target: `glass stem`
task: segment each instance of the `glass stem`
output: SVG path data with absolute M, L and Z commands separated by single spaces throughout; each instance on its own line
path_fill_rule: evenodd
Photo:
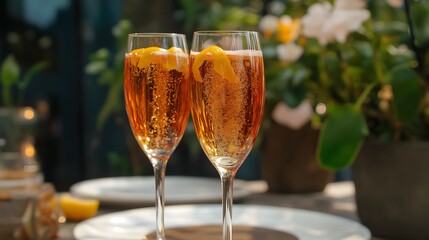
M 223 218 L 222 216 L 223 232 L 223 240 L 232 240 L 232 219 L 233 197 L 233 182 L 235 177 L 235 173 L 231 171 L 225 171 L 227 172 L 221 174 L 222 190 L 222 212 Z
M 153 167 L 155 179 L 155 184 L 156 198 L 155 202 L 156 214 L 156 228 L 157 240 L 166 240 L 165 236 L 164 215 L 164 207 L 165 203 L 164 194 L 164 189 L 165 185 L 164 182 L 165 176 L 166 164 L 167 163 L 162 160 L 155 160 L 157 161 L 153 161 Z

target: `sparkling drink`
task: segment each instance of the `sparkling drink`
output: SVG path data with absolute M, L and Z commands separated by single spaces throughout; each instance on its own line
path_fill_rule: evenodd
M 164 156 L 170 156 L 171 152 L 175 149 L 181 138 L 187 123 L 189 108 L 189 91 L 188 86 L 189 66 L 186 54 L 179 54 L 162 50 L 158 52 L 152 53 L 150 57 L 142 57 L 148 62 L 144 65 L 140 64 L 133 53 L 127 54 L 125 59 L 124 80 L 124 87 L 126 107 L 132 129 L 137 141 L 148 156 L 163 159 Z
M 262 120 L 264 103 L 265 91 L 264 69 L 261 49 L 259 44 L 258 33 L 247 31 L 195 31 L 192 45 L 190 83 L 191 89 L 191 102 L 192 116 L 198 139 L 205 153 L 220 175 L 222 186 L 222 240 L 232 240 L 232 230 L 233 184 L 235 176 L 239 168 L 249 153 L 253 145 Z
M 165 200 L 164 195 L 164 183 L 166 166 L 171 155 L 181 139 L 187 123 L 189 112 L 189 59 L 185 35 L 172 33 L 133 33 L 128 35 L 128 41 L 124 67 L 124 90 L 125 104 L 130 124 L 136 140 L 151 162 L 154 171 L 155 185 L 156 231 L 156 240 L 165 240 L 164 211 Z
M 265 92 L 263 81 L 264 77 L 262 52 L 253 50 L 240 50 L 238 51 L 226 51 L 225 54 L 231 65 L 233 72 L 228 75 L 222 76 L 215 69 L 216 60 L 211 56 L 207 54 L 206 58 L 198 69 L 201 74 L 201 79 L 197 79 L 191 73 L 191 81 L 193 110 L 192 115 L 196 132 L 202 146 L 206 154 L 215 166 L 227 169 L 236 170 L 241 164 L 247 156 L 251 149 L 256 138 L 263 115 L 264 96 Z M 191 63 L 193 70 L 197 52 L 191 55 Z M 235 74 L 236 78 L 231 75 Z

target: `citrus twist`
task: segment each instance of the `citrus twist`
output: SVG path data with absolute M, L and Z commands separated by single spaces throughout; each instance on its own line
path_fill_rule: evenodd
M 211 59 L 213 60 L 214 68 L 215 72 L 225 79 L 226 79 L 232 82 L 239 82 L 239 79 L 235 73 L 230 61 L 227 55 L 223 49 L 217 46 L 212 46 L 205 49 L 198 54 L 195 58 L 192 68 L 192 72 L 196 81 L 203 82 L 202 77 L 200 72 L 200 68 L 204 61 Z
M 133 50 L 130 55 L 131 64 L 141 69 L 150 65 L 154 63 L 163 65 L 167 70 L 177 69 L 182 66 L 186 66 L 187 58 L 179 58 L 176 56 L 181 55 L 185 56 L 185 54 L 181 48 L 173 47 L 167 50 L 162 48 L 156 47 L 150 47 L 146 48 L 142 48 Z

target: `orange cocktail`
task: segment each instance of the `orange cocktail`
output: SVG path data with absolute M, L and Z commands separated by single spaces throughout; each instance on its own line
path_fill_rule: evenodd
M 191 72 L 190 76 L 192 116 L 198 139 L 205 153 L 220 175 L 222 184 L 223 240 L 232 240 L 232 233 L 233 183 L 236 173 L 253 146 L 262 121 L 265 95 L 265 85 L 263 59 L 257 33 L 246 31 L 202 31 L 194 33 L 191 56 Z
M 125 55 L 124 74 L 124 86 L 125 104 L 130 124 L 136 140 L 151 162 L 153 167 L 155 178 L 156 236 L 157 240 L 165 240 L 164 213 L 164 182 L 166 166 L 171 155 L 182 138 L 187 123 L 189 112 L 189 66 L 188 53 L 185 36 L 181 34 L 169 33 L 136 33 L 128 35 L 127 51 Z
M 224 51 L 218 47 L 213 46 L 200 53 L 192 53 L 191 58 L 192 71 L 191 82 L 193 111 L 192 113 L 195 129 L 203 149 L 214 165 L 224 168 L 237 169 L 249 153 L 257 135 L 262 118 L 265 91 L 263 82 L 264 76 L 262 55 L 260 51 L 249 50 L 229 51 Z
M 188 83 L 189 69 L 188 58 L 180 49 L 172 48 L 167 50 L 155 47 L 148 47 L 150 48 L 137 49 L 126 55 L 125 61 L 124 80 L 124 87 L 126 107 L 132 129 L 138 143 L 149 157 L 161 158 L 166 161 L 165 156 L 168 157 L 178 144 L 184 132 L 187 122 L 189 110 L 189 91 Z

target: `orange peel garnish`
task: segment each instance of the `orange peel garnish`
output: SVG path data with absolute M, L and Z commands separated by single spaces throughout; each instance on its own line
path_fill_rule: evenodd
M 177 55 L 180 55 L 187 56 L 181 48 L 173 47 L 172 47 L 167 50 L 168 54 L 167 59 L 167 62 L 163 65 L 169 70 L 176 69 L 177 71 L 179 66 L 185 66 L 185 63 L 182 61 L 188 61 L 187 58 L 178 58 Z M 188 62 L 186 62 L 186 65 L 188 65 Z
M 202 77 L 199 69 L 205 60 L 207 60 L 209 55 L 213 60 L 214 68 L 215 72 L 222 76 L 224 78 L 230 81 L 235 82 L 239 82 L 239 79 L 235 73 L 230 61 L 223 49 L 217 46 L 212 46 L 205 49 L 198 54 L 195 58 L 192 68 L 192 72 L 196 81 L 203 82 Z
M 184 51 L 180 48 L 176 47 L 172 47 L 168 49 L 167 52 L 174 53 L 183 53 L 184 55 Z
M 159 51 L 165 52 L 165 49 L 160 48 L 156 47 L 148 47 L 150 48 L 146 48 L 136 49 L 131 52 L 131 63 L 136 66 L 140 68 L 143 68 L 149 65 L 150 65 L 151 62 L 153 62 L 153 58 L 152 58 L 151 54 L 155 52 L 161 52 Z
M 183 62 L 179 61 L 177 55 L 181 54 L 185 55 L 184 51 L 180 48 L 172 47 L 167 50 L 157 47 L 149 47 L 147 48 L 142 48 L 133 50 L 130 57 L 131 61 L 131 64 L 141 69 L 148 66 L 152 63 L 159 63 L 163 65 L 167 70 L 178 69 L 178 65 L 185 66 Z M 165 53 L 161 54 L 154 55 L 154 53 Z

